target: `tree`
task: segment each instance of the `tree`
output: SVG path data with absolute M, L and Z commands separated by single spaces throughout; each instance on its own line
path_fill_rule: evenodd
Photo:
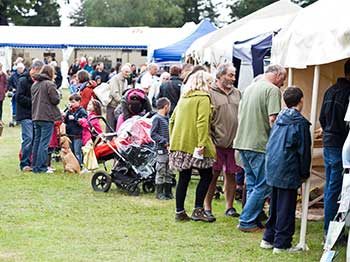
M 211 0 L 204 0 L 203 2 L 202 0 L 202 4 L 200 7 L 200 17 L 203 18 L 207 18 L 213 23 L 217 25 L 218 25 L 219 21 L 218 22 L 219 14 L 216 7 Z M 217 5 L 220 5 L 222 3 L 217 3 Z
M 256 11 L 264 7 L 277 1 L 278 0 L 239 0 L 230 6 L 227 7 L 231 8 L 231 10 L 230 15 L 232 19 L 232 21 L 235 21 Z
M 25 18 L 26 22 L 25 25 L 32 26 L 60 26 L 60 16 L 58 12 L 58 11 L 60 7 L 56 1 L 48 0 L 46 0 L 41 1 L 37 1 L 33 8 L 33 9 L 36 13 L 36 15 L 30 16 Z
M 231 5 L 226 6 L 231 9 L 230 15 L 233 21 L 237 20 L 254 12 L 264 7 L 277 1 L 279 0 L 238 0 L 238 1 Z M 303 7 L 305 7 L 317 1 L 318 0 L 293 0 L 293 2 L 298 4 Z
M 141 26 L 167 27 L 174 26 L 183 26 L 183 13 L 180 7 L 171 0 L 150 0 L 146 1 L 140 0 L 106 0 L 102 1 L 88 0 L 83 0 L 80 7 L 76 11 L 72 13 L 70 17 L 73 21 L 72 25 L 81 26 L 95 26 L 118 27 Z
M 217 9 L 213 3 L 212 0 L 183 0 L 180 4 L 181 9 L 183 10 L 184 16 L 184 22 L 189 22 L 194 21 L 192 22 L 199 23 L 203 18 L 207 18 L 212 22 L 216 24 L 219 22 L 217 20 L 219 16 Z
M 183 9 L 184 17 L 184 22 L 192 22 L 199 23 L 200 21 L 200 15 L 199 2 L 201 1 L 195 0 L 183 0 L 181 4 L 180 4 L 182 11 Z
M 10 23 L 17 25 L 25 25 L 48 26 L 55 26 L 60 25 L 60 17 L 58 12 L 59 6 L 56 0 L 25 0 L 27 1 L 19 0 L 0 0 L 0 25 L 7 25 Z

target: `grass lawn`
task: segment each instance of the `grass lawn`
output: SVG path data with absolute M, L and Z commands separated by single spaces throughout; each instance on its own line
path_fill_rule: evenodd
M 0 217 L 0 261 L 32 262 L 71 261 L 75 262 L 84 261 L 229 261 L 319 261 L 322 253 L 322 222 L 309 222 L 307 238 L 310 251 L 297 254 L 272 255 L 272 251 L 263 250 L 258 247 L 263 233 L 242 233 L 236 229 L 238 219 L 224 217 L 224 199 L 214 200 L 214 212 L 217 217 L 217 222 L 210 224 L 196 222 L 174 223 L 175 201 L 157 201 L 152 194 L 142 194 L 137 197 L 127 196 L 113 185 L 109 193 L 97 193 L 92 190 L 90 183 L 91 175 L 75 175 L 62 173 L 62 163 L 53 163 L 57 170 L 54 174 L 36 174 L 20 172 L 18 166 L 18 153 L 20 146 L 20 127 L 9 128 L 9 98 L 4 103 L 4 119 L 6 127 L 0 140 Z M 197 181 L 192 181 L 185 206 L 190 214 L 194 201 L 194 191 Z M 345 261 L 344 251 L 337 261 Z M 296 239 L 298 236 L 300 221 L 297 221 Z M 240 210 L 240 203 L 235 206 Z

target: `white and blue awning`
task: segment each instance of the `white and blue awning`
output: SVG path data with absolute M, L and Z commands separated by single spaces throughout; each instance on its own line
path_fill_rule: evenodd
M 69 47 L 83 49 L 147 49 L 153 41 L 157 41 L 157 37 L 167 37 L 181 39 L 182 37 L 179 33 L 182 28 L 160 28 L 138 27 L 123 28 L 107 27 L 54 27 L 28 26 L 0 26 L 0 47 L 23 48 L 65 49 Z

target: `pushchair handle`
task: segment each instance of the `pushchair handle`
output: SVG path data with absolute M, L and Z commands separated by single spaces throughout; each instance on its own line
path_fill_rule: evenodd
M 115 129 L 111 127 L 103 116 L 99 115 L 100 116 L 95 116 L 90 119 L 87 121 L 90 128 L 93 129 L 93 127 L 91 123 L 92 120 L 97 119 L 101 119 L 105 124 L 110 131 L 111 129 L 113 133 L 115 130 Z

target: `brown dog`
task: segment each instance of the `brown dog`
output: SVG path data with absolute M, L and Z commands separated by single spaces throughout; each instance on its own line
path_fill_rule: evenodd
M 64 168 L 64 172 L 75 173 L 76 173 L 80 174 L 80 170 L 81 171 L 79 163 L 77 159 L 73 153 L 70 147 L 71 141 L 67 136 L 61 136 L 60 138 L 61 154 L 60 154 Z

